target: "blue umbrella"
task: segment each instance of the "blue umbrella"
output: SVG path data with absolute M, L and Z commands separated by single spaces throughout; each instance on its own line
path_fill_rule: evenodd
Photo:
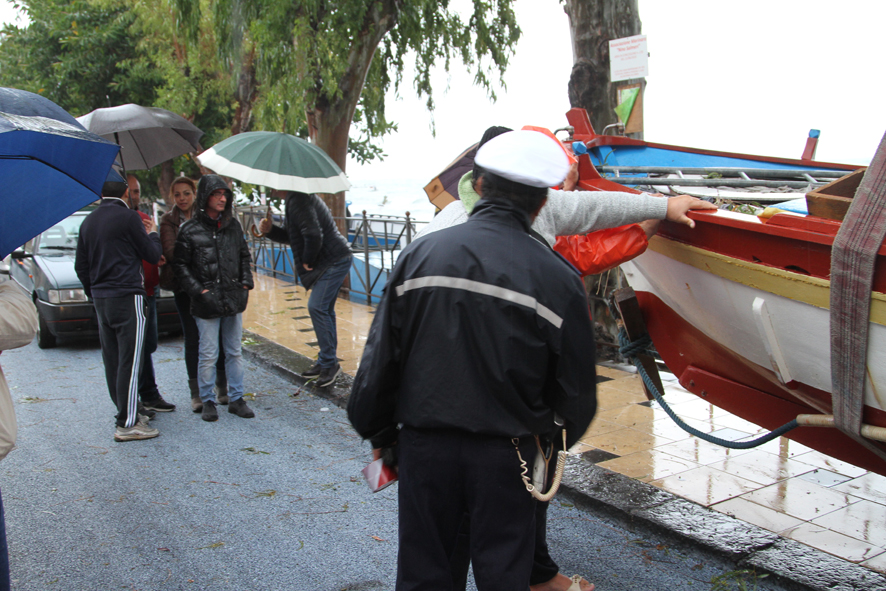
M 24 116 L 2 112 L 4 105 L 0 96 L 0 213 L 0 258 L 70 214 L 96 200 L 119 149 L 116 145 L 86 131 L 79 125 L 41 116 Z
M 74 117 L 49 99 L 34 93 L 18 89 L 0 87 L 0 111 L 16 115 L 46 117 L 84 129 Z

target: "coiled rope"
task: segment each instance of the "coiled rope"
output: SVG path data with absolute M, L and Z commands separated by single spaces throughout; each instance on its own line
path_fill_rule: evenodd
M 620 347 L 619 352 L 630 360 L 636 366 L 645 385 L 656 401 L 676 424 L 685 431 L 699 438 L 711 443 L 732 449 L 748 449 L 756 447 L 781 436 L 799 426 L 797 418 L 763 436 L 750 441 L 738 442 L 723 439 L 700 431 L 687 424 L 678 417 L 666 402 L 637 357 L 639 354 L 646 353 L 652 341 L 649 336 L 645 335 L 636 341 L 630 341 L 624 328 L 619 329 L 618 338 Z
M 564 428 L 562 431 L 563 450 L 558 451 L 557 463 L 551 486 L 547 493 L 540 493 L 532 483 L 528 475 L 528 467 L 519 450 L 519 439 L 511 439 L 516 449 L 521 468 L 521 477 L 527 490 L 533 497 L 542 502 L 546 502 L 553 498 L 559 489 L 568 453 L 566 450 L 566 433 Z M 540 446 L 538 439 L 536 436 L 536 442 Z

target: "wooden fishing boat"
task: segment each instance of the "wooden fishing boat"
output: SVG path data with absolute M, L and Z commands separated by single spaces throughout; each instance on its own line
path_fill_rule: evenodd
M 713 213 L 692 213 L 696 228 L 664 222 L 644 254 L 621 267 L 637 296 L 649 334 L 664 361 L 685 388 L 717 406 L 768 429 L 774 429 L 801 415 L 817 415 L 810 422 L 829 426 L 803 426 L 790 431 L 786 436 L 819 451 L 886 476 L 886 329 L 886 249 L 881 231 L 886 225 L 883 195 L 886 191 L 886 149 L 881 149 L 867 173 L 872 180 L 862 187 L 874 188 L 873 209 L 850 211 L 845 221 L 782 212 L 767 218 L 720 210 Z M 580 159 L 581 185 L 587 189 L 609 189 L 613 180 L 629 186 L 656 185 L 660 178 L 601 177 L 595 166 L 647 167 L 753 169 L 833 171 L 842 176 L 855 166 L 697 150 L 595 134 L 583 110 L 573 109 L 567 116 L 574 130 L 572 140 L 584 143 L 591 153 Z M 832 268 L 844 270 L 853 259 L 845 244 L 854 237 L 877 241 L 867 245 L 868 282 L 854 270 L 832 277 Z

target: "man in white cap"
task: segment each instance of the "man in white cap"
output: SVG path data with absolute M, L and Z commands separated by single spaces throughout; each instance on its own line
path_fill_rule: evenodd
M 586 431 L 596 409 L 593 330 L 584 289 L 577 273 L 550 249 L 530 236 L 530 223 L 546 201 L 547 187 L 561 184 L 569 168 L 565 154 L 553 140 L 535 131 L 514 131 L 492 139 L 479 150 L 475 161 L 484 168 L 484 196 L 467 222 L 430 235 L 403 250 L 377 310 L 348 404 L 348 415 L 357 432 L 372 443 L 375 457 L 398 457 L 400 530 L 397 591 L 452 587 L 450 561 L 463 515 L 470 515 L 470 550 L 476 584 L 479 591 L 528 589 L 535 540 L 534 501 L 522 481 L 519 455 L 530 461 L 535 455 L 535 436 L 554 433 L 556 414 L 563 418 L 570 445 Z

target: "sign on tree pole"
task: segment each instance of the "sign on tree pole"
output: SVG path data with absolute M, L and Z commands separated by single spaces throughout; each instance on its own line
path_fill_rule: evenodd
M 630 37 L 622 38 L 609 41 L 610 57 L 610 82 L 648 77 L 648 61 L 647 38 L 644 34 Z

